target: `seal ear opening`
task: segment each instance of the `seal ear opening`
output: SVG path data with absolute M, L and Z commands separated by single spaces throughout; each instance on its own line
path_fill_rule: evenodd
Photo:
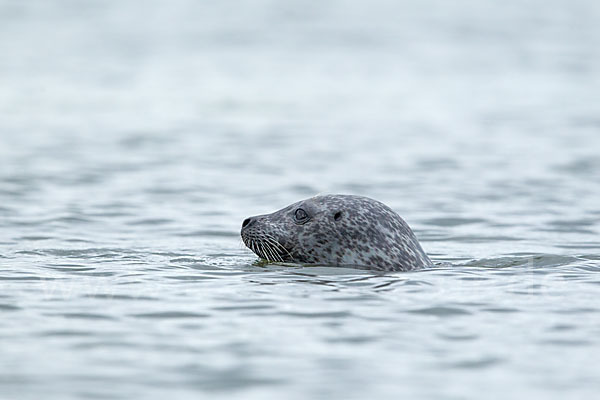
M 334 215 L 334 220 L 337 221 L 341 219 L 342 215 L 341 211 L 337 211 Z

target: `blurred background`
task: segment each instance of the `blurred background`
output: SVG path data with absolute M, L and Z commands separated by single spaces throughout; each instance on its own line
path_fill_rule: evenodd
M 0 0 L 0 315 L 0 398 L 39 398 L 224 397 L 349 398 L 415 396 L 429 398 L 594 396 L 600 388 L 592 363 L 600 354 L 598 342 L 600 243 L 600 3 L 590 0 L 441 1 L 263 1 L 30 1 Z M 364 194 L 387 203 L 407 220 L 435 262 L 452 262 L 455 267 L 387 276 L 336 268 L 260 266 L 238 237 L 241 220 L 319 193 Z

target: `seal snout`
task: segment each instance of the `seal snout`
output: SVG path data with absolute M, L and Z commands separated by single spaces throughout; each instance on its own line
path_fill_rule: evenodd
M 246 228 L 250 226 L 255 223 L 256 219 L 257 218 L 249 217 L 244 220 L 242 224 L 242 229 Z
M 262 259 L 274 262 L 282 262 L 293 259 L 288 249 L 279 240 L 276 234 L 273 230 L 273 225 L 269 220 L 270 215 L 257 215 L 259 216 L 248 217 L 242 222 L 241 233 L 242 240 L 246 246 Z

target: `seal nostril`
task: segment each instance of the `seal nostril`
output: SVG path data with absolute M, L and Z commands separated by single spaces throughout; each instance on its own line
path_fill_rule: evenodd
M 244 228 L 248 225 L 249 225 L 252 220 L 252 218 L 248 218 L 244 220 L 242 224 L 242 228 Z

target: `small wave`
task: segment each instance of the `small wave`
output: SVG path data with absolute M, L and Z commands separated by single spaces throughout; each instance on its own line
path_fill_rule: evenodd
M 192 312 L 172 311 L 166 311 L 162 312 L 154 312 L 144 313 L 130 314 L 130 316 L 138 318 L 159 319 L 177 319 L 200 318 L 206 318 L 210 316 L 209 314 Z

